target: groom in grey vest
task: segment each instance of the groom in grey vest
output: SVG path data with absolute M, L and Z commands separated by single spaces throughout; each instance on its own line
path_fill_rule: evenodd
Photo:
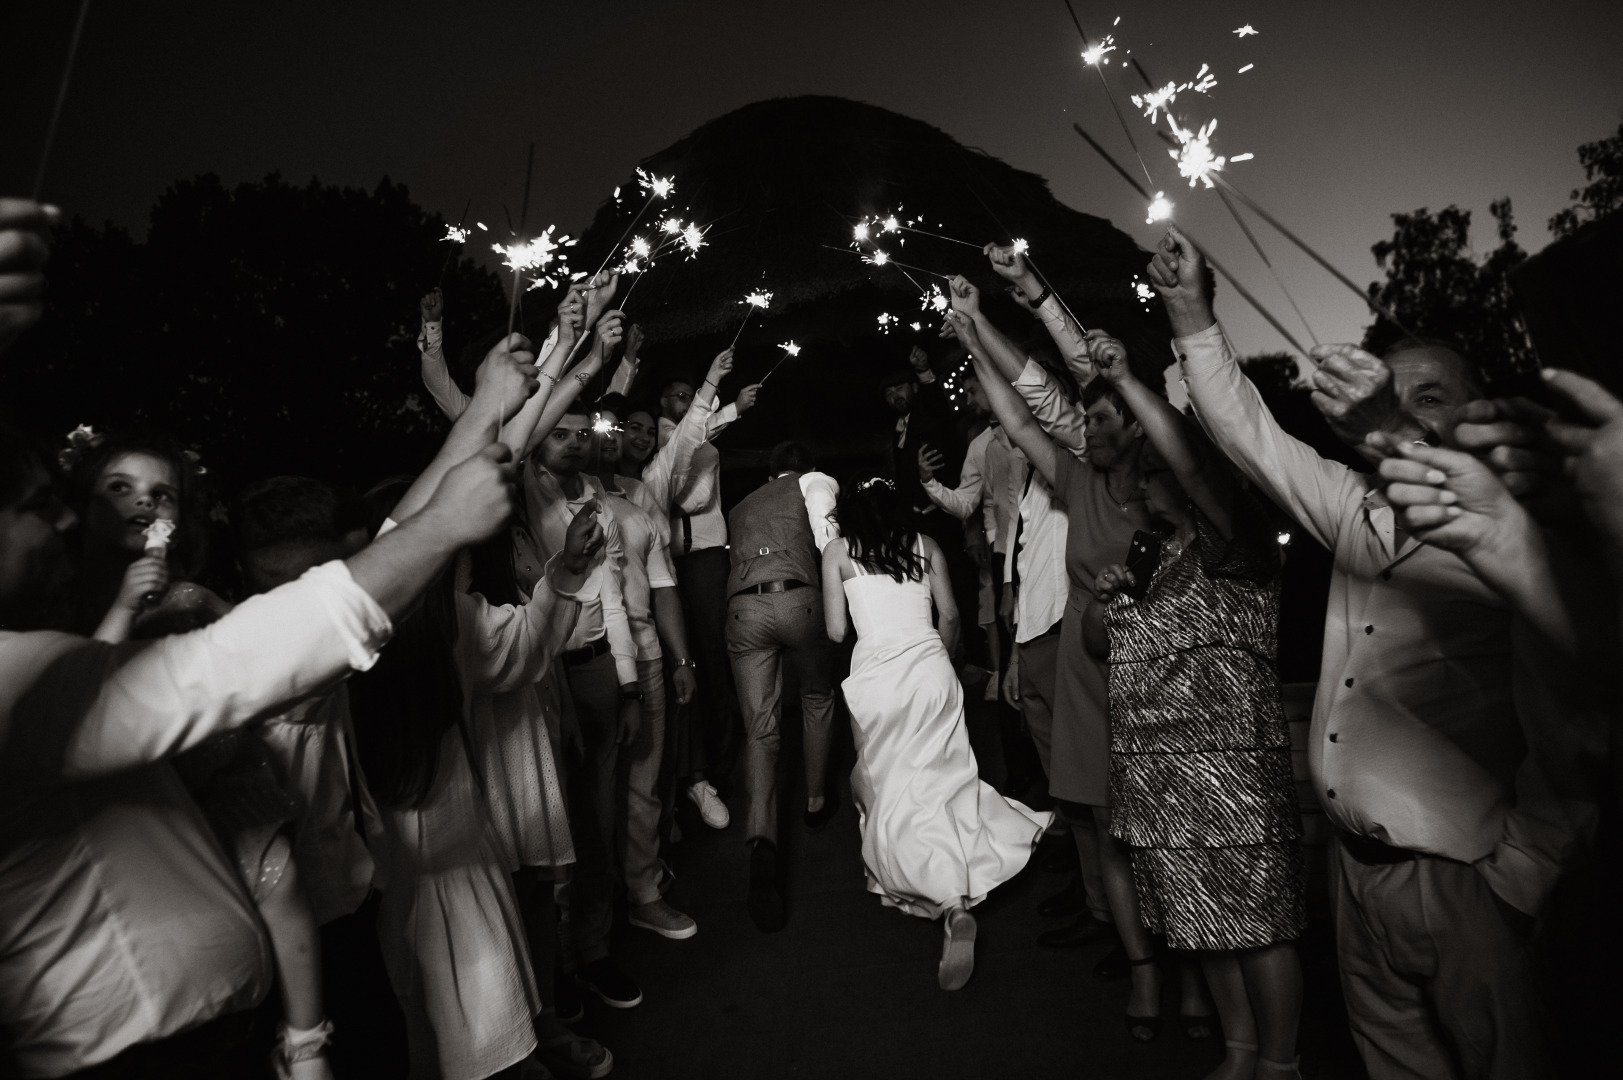
M 786 653 L 795 665 L 801 690 L 808 827 L 820 828 L 833 813 L 834 802 L 824 798 L 833 709 L 833 647 L 826 634 L 820 583 L 821 549 L 837 534 L 832 515 L 839 485 L 827 474 L 816 472 L 809 449 L 795 442 L 775 446 L 770 459 L 771 480 L 743 499 L 729 515 L 730 561 L 726 638 L 746 734 L 743 760 L 748 797 L 747 840 L 751 848 L 751 874 L 748 909 L 759 930 L 779 931 L 786 921 L 777 868 L 777 771 L 780 741 L 782 663 Z

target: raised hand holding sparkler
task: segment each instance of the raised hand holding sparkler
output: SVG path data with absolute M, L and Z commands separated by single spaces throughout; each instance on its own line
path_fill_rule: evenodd
M 1210 328 L 1215 322 L 1211 301 L 1211 283 L 1205 261 L 1193 243 L 1175 226 L 1169 226 L 1147 269 L 1147 275 L 1164 302 L 1175 337 L 1188 336 Z

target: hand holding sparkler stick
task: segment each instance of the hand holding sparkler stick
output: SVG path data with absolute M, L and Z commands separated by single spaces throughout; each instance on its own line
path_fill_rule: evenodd
M 1187 336 L 1209 329 L 1216 322 L 1211 301 L 1211 283 L 1203 255 L 1176 226 L 1169 226 L 1147 269 L 1150 280 L 1161 296 L 1169 316 L 1175 338 Z

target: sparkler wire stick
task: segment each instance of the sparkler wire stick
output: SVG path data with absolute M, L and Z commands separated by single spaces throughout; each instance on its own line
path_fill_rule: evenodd
M 905 225 L 898 225 L 900 229 L 918 234 L 933 237 L 945 241 L 972 248 L 976 250 L 981 250 L 982 246 L 945 235 Z
M 1320 342 L 1297 303 L 1257 239 L 1239 213 L 1224 188 L 1218 188 L 1217 192 L 1221 200 L 1243 232 L 1277 284 L 1300 321 L 1314 345 L 1318 346 Z
M 779 345 L 785 352 L 766 374 L 756 386 L 762 386 L 781 365 L 792 356 L 797 356 L 801 348 L 792 341 Z
M 1385 318 L 1408 336 L 1417 336 L 1383 303 L 1363 290 L 1359 286 L 1264 209 L 1220 175 L 1213 174 L 1213 179 L 1226 190 L 1303 251 L 1334 277 L 1357 295 L 1377 314 Z
M 966 180 L 964 185 L 1002 231 L 1012 245 L 1014 241 L 1012 231 L 1007 228 L 989 206 Z M 1035 263 L 1028 250 L 1021 252 L 1029 268 L 1041 278 L 1046 286 L 1051 288 L 1051 283 Z M 1086 327 L 1073 313 L 1056 289 L 1053 294 L 1067 314 L 1082 332 L 1086 333 Z M 1124 173 L 1124 178 L 1136 186 L 1136 181 Z
M 534 153 L 535 146 L 533 140 L 529 145 L 526 174 L 521 204 L 521 212 L 518 229 L 522 231 L 525 226 L 533 173 Z M 507 329 L 508 335 L 512 334 L 519 301 L 519 288 L 522 278 L 522 270 L 516 263 L 512 271 L 514 276 Z
M 90 5 L 90 0 L 82 0 L 71 37 L 68 51 L 59 87 L 47 128 L 45 139 L 32 186 L 31 199 L 37 202 L 39 198 L 75 61 L 78 48 Z
M 876 255 L 883 256 L 882 260 L 877 258 L 873 259 L 863 258 L 868 264 L 883 267 L 896 267 L 904 272 L 909 269 L 944 280 L 950 280 L 951 275 L 944 274 L 911 264 L 900 262 L 876 247 Z M 822 246 L 831 250 L 853 253 L 861 255 L 860 251 L 823 244 Z
M 1099 62 L 1086 65 L 1094 68 L 1106 93 L 1108 100 L 1129 143 L 1144 173 L 1147 185 L 1153 189 L 1154 182 L 1123 113 L 1103 72 L 1101 55 Z M 1091 44 L 1069 0 L 1065 0 L 1066 7 L 1083 41 L 1084 49 L 1092 48 Z
M 1287 341 L 1304 357 L 1310 353 L 1300 343 L 1244 285 L 1218 261 L 1181 225 L 1180 230 L 1213 269 L 1224 277 L 1241 297 L 1245 300 Z M 1148 194 L 1132 175 L 1120 166 L 1107 151 L 1094 140 L 1077 124 L 1073 124 L 1073 129 L 1109 163 L 1124 180 L 1142 196 L 1148 198 Z

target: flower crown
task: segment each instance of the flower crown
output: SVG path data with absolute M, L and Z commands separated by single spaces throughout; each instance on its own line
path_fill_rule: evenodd
M 57 461 L 60 468 L 66 472 L 71 472 L 83 461 L 86 455 L 106 441 L 108 433 L 96 431 L 91 425 L 81 424 L 67 434 L 67 445 L 57 454 Z M 205 476 L 208 471 L 201 461 L 200 453 L 192 449 L 183 449 L 182 455 L 194 476 Z

